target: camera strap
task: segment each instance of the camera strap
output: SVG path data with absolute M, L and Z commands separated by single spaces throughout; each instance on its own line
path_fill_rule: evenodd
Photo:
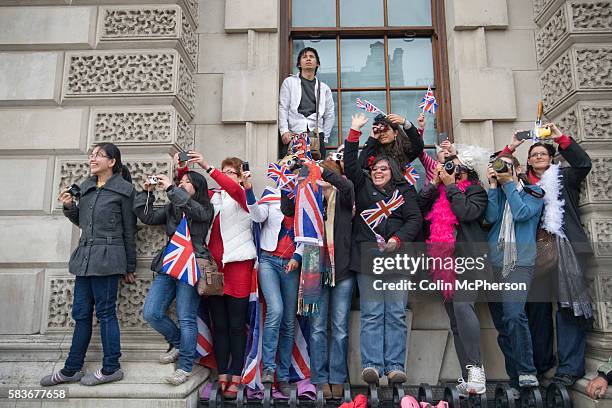
M 316 79 L 317 83 L 317 88 L 315 100 L 316 108 L 316 114 L 315 131 L 317 135 L 321 132 L 319 132 L 319 110 L 320 90 L 320 82 L 318 78 Z

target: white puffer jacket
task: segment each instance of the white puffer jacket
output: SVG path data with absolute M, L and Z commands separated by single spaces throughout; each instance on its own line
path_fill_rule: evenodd
M 223 255 L 222 260 L 223 264 L 231 262 L 241 261 L 255 259 L 257 255 L 252 233 L 252 221 L 250 216 L 225 190 L 215 192 L 211 199 L 214 208 L 215 217 L 219 216 L 221 237 L 223 242 Z M 210 230 L 207 239 L 207 244 L 210 238 Z

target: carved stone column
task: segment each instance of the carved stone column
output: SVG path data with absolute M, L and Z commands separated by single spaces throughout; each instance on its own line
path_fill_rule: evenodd
M 536 37 L 537 58 L 543 69 L 540 79 L 540 84 L 545 106 L 545 115 L 560 125 L 563 130 L 574 137 L 588 151 L 593 163 L 593 167 L 582 188 L 580 202 L 583 225 L 593 243 L 595 256 L 590 262 L 588 277 L 596 315 L 593 331 L 588 334 L 587 357 L 587 377 L 591 376 L 598 365 L 612 355 L 612 275 L 611 271 L 612 259 L 612 199 L 610 175 L 612 171 L 612 73 L 612 2 L 587 0 L 535 0 L 534 5 L 535 20 L 539 27 Z M 594 402 L 576 392 L 573 396 L 575 406 L 593 406 Z M 574 389 L 582 392 L 587 381 L 581 380 Z

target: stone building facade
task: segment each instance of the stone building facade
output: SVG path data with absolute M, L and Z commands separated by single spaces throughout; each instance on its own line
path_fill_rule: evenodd
M 280 57 L 288 43 L 281 28 L 288 17 L 280 0 L 0 0 L 0 186 L 0 280 L 0 386 L 33 386 L 42 374 L 60 366 L 70 345 L 72 276 L 67 272 L 67 262 L 80 234 L 62 215 L 56 198 L 60 190 L 87 176 L 86 152 L 94 142 L 110 141 L 119 145 L 137 186 L 147 174 L 171 171 L 171 154 L 194 147 L 214 164 L 230 154 L 250 161 L 256 185 L 263 186 L 266 163 L 276 159 L 278 146 L 277 111 L 279 85 L 287 67 Z M 590 375 L 598 364 L 612 355 L 612 245 L 612 183 L 612 1 L 604 0 L 432 0 L 444 9 L 450 97 L 443 101 L 451 111 L 453 140 L 497 150 L 508 142 L 513 130 L 531 128 L 538 99 L 545 102 L 545 114 L 581 142 L 593 158 L 593 168 L 582 190 L 581 207 L 585 227 L 596 246 L 589 281 L 597 313 L 594 330 L 589 334 L 587 367 Z M 158 384 L 165 369 L 153 363 L 164 342 L 142 319 L 142 306 L 152 275 L 147 266 L 164 239 L 161 228 L 138 226 L 138 279 L 135 285 L 121 285 L 118 310 L 122 328 L 123 362 L 127 375 L 124 382 L 93 390 L 70 386 L 71 402 L 106 407 L 103 397 L 111 397 L 128 406 L 195 406 L 197 388 L 206 380 L 209 371 L 201 367 L 188 383 L 176 388 Z M 443 306 L 416 304 L 412 308 L 408 370 L 410 383 L 454 381 L 460 373 Z M 506 377 L 493 325 L 482 307 L 484 362 L 489 380 Z M 351 382 L 359 383 L 358 312 L 353 312 L 350 353 Z M 87 368 L 95 367 L 101 353 L 95 331 Z M 574 402 L 582 406 L 594 404 L 582 394 L 584 379 L 573 393 Z M 158 193 L 158 205 L 166 199 Z

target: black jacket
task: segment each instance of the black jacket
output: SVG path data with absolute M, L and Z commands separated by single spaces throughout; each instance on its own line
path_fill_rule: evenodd
M 204 206 L 189 196 L 187 190 L 171 185 L 167 191 L 169 203 L 160 208 L 153 208 L 154 198 L 153 194 L 147 195 L 145 191 L 138 193 L 135 198 L 133 207 L 136 215 L 146 225 L 165 225 L 165 230 L 168 240 L 173 236 L 182 219 L 183 212 L 186 215 L 195 256 L 199 258 L 210 258 L 210 254 L 205 241 L 213 218 L 214 210 L 210 202 Z M 156 272 L 161 272 L 164 246 L 153 260 L 150 268 Z M 148 211 L 145 215 L 145 208 L 148 200 Z
M 402 171 L 407 166 L 419 156 L 424 149 L 424 141 L 418 132 L 417 128 L 409 122 L 406 123 L 411 125 L 408 127 L 403 127 L 403 131 L 400 129 L 397 137 L 402 139 L 403 145 L 403 158 L 390 154 L 389 155 L 395 158 L 398 162 Z M 379 140 L 372 137 L 369 137 L 359 157 L 359 163 L 362 169 L 369 169 L 368 162 L 369 157 L 377 155 L 386 152 Z
M 353 225 L 353 240 L 351 250 L 351 257 L 350 268 L 354 271 L 361 271 L 361 243 L 376 243 L 376 238 L 373 232 L 360 215 L 362 211 L 366 210 L 379 201 L 390 197 L 389 193 L 379 189 L 374 185 L 371 179 L 360 166 L 357 155 L 358 147 L 358 142 L 350 142 L 346 140 L 345 145 L 344 158 L 345 172 L 354 185 L 356 205 L 356 213 Z M 404 204 L 392 213 L 385 222 L 377 227 L 378 233 L 386 240 L 396 235 L 402 242 L 411 242 L 415 240 L 422 226 L 422 217 L 417 201 L 417 195 L 414 189 L 410 188 L 407 183 L 396 185 L 396 187 L 404 197 Z
M 132 210 L 135 191 L 131 183 L 123 179 L 120 174 L 113 174 L 100 189 L 96 187 L 97 176 L 92 176 L 81 184 L 81 196 L 78 204 L 73 204 L 71 208 L 63 207 L 63 213 L 70 221 L 81 229 L 81 234 L 78 246 L 72 254 L 69 263 L 69 272 L 77 276 L 107 276 L 134 272 L 136 268 L 136 218 Z
M 351 229 L 353 213 L 354 195 L 353 183 L 344 177 L 339 175 L 328 169 L 323 169 L 322 178 L 337 188 L 335 213 L 334 218 L 335 282 L 339 282 L 352 276 L 349 265 L 351 246 Z M 295 213 L 295 208 L 294 201 L 287 198 L 286 194 L 282 194 L 281 199 L 281 209 L 284 215 L 290 217 L 294 217 Z
M 565 149 L 559 149 L 559 152 L 571 167 L 564 167 L 560 169 L 561 174 L 563 178 L 563 187 L 561 191 L 562 198 L 565 202 L 564 207 L 564 223 L 563 227 L 567 237 L 576 253 L 589 254 L 593 252 L 588 238 L 581 224 L 578 204 L 581 184 L 591 170 L 592 166 L 591 159 L 581 146 L 572 139 L 571 144 Z
M 483 256 L 483 249 L 487 249 L 487 235 L 482 226 L 485 212 L 488 202 L 488 197 L 486 192 L 483 187 L 478 184 L 473 184 L 467 188 L 464 194 L 455 184 L 451 184 L 444 187 L 452 211 L 459 223 L 456 230 L 456 241 L 457 245 L 455 255 L 458 256 Z M 439 197 L 439 189 L 430 182 L 420 190 L 418 197 L 418 201 L 421 210 L 425 217 L 431 210 L 434 203 Z M 429 239 L 430 231 L 430 222 L 426 221 L 425 236 Z

